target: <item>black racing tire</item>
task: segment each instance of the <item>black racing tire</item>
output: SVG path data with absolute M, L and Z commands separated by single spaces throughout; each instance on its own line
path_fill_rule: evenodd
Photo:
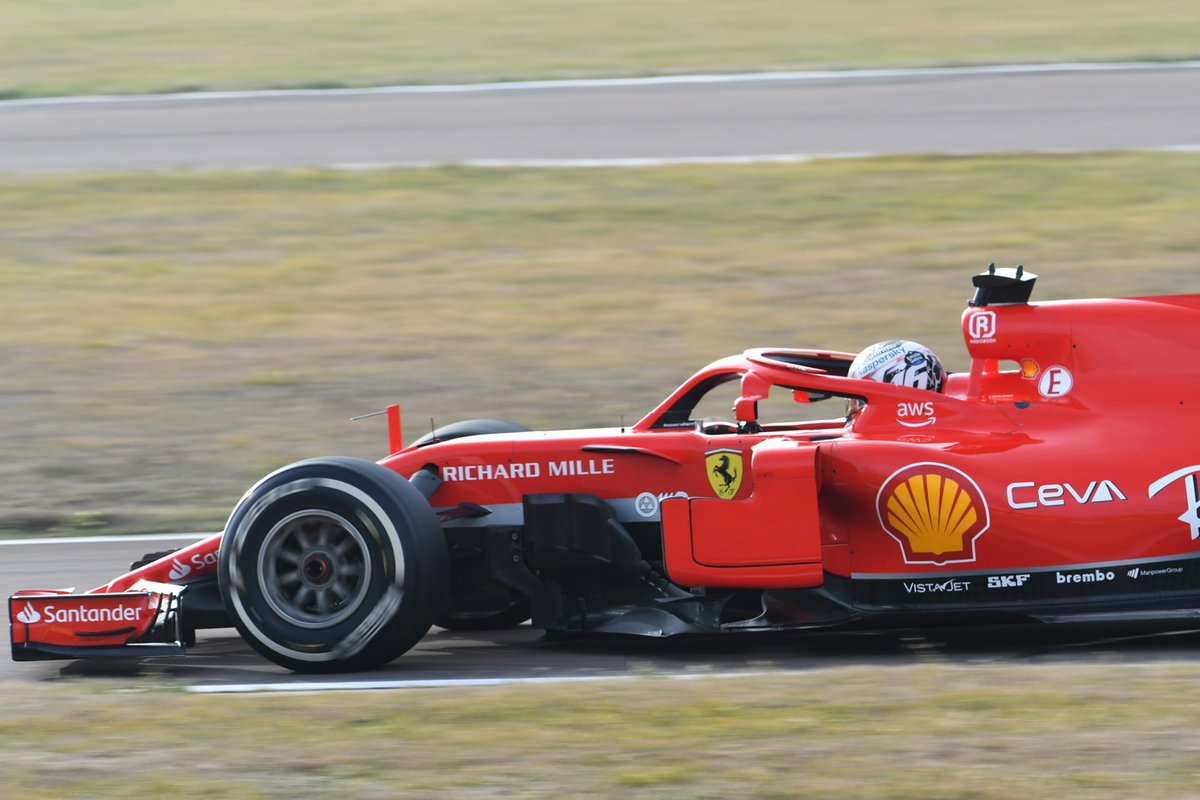
M 454 423 L 440 427 L 414 441 L 410 446 L 419 447 L 424 445 L 477 435 L 524 432 L 529 432 L 529 428 L 519 424 L 503 420 L 485 419 L 472 419 Z
M 242 498 L 229 519 L 220 545 L 218 575 L 224 606 L 243 638 L 268 660 L 297 672 L 324 673 L 371 669 L 391 661 L 420 641 L 443 609 L 447 591 L 448 557 L 445 539 L 433 510 L 415 488 L 393 471 L 367 460 L 334 457 L 301 461 L 274 472 L 258 483 Z

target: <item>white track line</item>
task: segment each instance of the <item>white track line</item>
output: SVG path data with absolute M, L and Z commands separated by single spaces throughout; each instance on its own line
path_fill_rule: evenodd
M 109 535 L 66 537 L 56 537 L 13 539 L 0 539 L 0 547 L 11 546 L 62 545 L 75 544 L 131 542 L 142 541 L 178 541 L 189 540 L 196 541 L 214 535 L 214 533 L 197 533 Z
M 789 71 L 650 76 L 644 77 L 538 80 L 464 84 L 404 85 L 335 89 L 288 89 L 245 91 L 207 91 L 168 93 L 148 95 L 108 95 L 31 98 L 0 101 L 0 109 L 15 107 L 131 103 L 193 102 L 280 98 L 350 97 L 403 94 L 449 94 L 566 89 L 609 88 L 768 82 L 847 81 L 967 76 L 1115 72 L 1158 70 L 1200 69 L 1200 60 L 1186 61 L 1112 62 L 1081 62 L 888 69 Z
M 420 680 L 334 681 L 323 682 L 303 681 L 294 682 L 198 685 L 184 687 L 187 692 L 207 694 L 246 693 L 317 693 L 339 691 L 394 690 L 429 688 L 454 688 L 610 682 L 624 682 L 647 679 L 685 680 L 758 678 L 769 676 L 778 676 L 780 672 L 756 671 L 735 671 L 731 672 L 696 672 L 680 674 L 650 673 L 635 675 L 562 676 L 552 677 L 520 678 L 435 679 Z
M 828 154 L 782 154 L 676 157 L 632 157 L 553 159 L 469 159 L 453 161 L 344 162 L 331 164 L 330 169 L 346 171 L 365 171 L 391 169 L 429 169 L 452 166 L 487 169 L 522 168 L 556 168 L 575 169 L 624 167 L 629 168 L 682 165 L 724 164 L 728 165 L 772 163 L 802 163 L 819 160 L 867 158 L 877 155 L 870 153 L 832 153 Z
M 883 152 L 847 152 L 843 153 L 815 153 L 681 157 L 627 157 L 572 159 L 475 159 L 440 161 L 349 162 L 329 164 L 328 169 L 347 171 L 363 171 L 397 169 L 431 169 L 451 166 L 486 169 L 548 169 L 639 168 L 668 166 L 709 165 L 796 164 L 820 161 L 892 157 L 908 158 L 922 154 Z M 998 152 L 984 151 L 932 151 L 928 154 L 949 157 L 973 157 L 1003 155 L 1083 155 L 1098 152 L 1090 149 L 1054 148 Z M 1189 144 L 1138 148 L 1122 148 L 1119 152 L 1148 152 L 1193 153 L 1200 152 L 1200 144 Z

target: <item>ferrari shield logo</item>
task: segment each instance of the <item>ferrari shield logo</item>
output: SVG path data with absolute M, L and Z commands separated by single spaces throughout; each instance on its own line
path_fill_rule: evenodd
M 732 449 L 718 449 L 706 452 L 706 467 L 710 483 L 717 496 L 722 499 L 732 499 L 737 493 L 742 481 L 743 459 L 741 451 Z

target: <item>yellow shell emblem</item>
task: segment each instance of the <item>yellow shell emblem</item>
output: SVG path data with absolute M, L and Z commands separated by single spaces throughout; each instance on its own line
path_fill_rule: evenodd
M 987 529 L 990 520 L 986 503 L 977 485 L 965 473 L 943 464 L 923 463 L 908 466 L 894 473 L 881 487 L 877 501 L 877 511 L 884 530 L 900 544 L 906 563 L 929 563 L 940 564 L 975 561 L 975 540 Z

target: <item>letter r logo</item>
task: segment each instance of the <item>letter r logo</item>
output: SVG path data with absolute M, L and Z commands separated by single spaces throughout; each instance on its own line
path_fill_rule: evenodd
M 994 312 L 990 311 L 975 311 L 968 321 L 968 331 L 969 335 L 972 340 L 984 340 L 994 338 L 996 333 L 996 316 Z

